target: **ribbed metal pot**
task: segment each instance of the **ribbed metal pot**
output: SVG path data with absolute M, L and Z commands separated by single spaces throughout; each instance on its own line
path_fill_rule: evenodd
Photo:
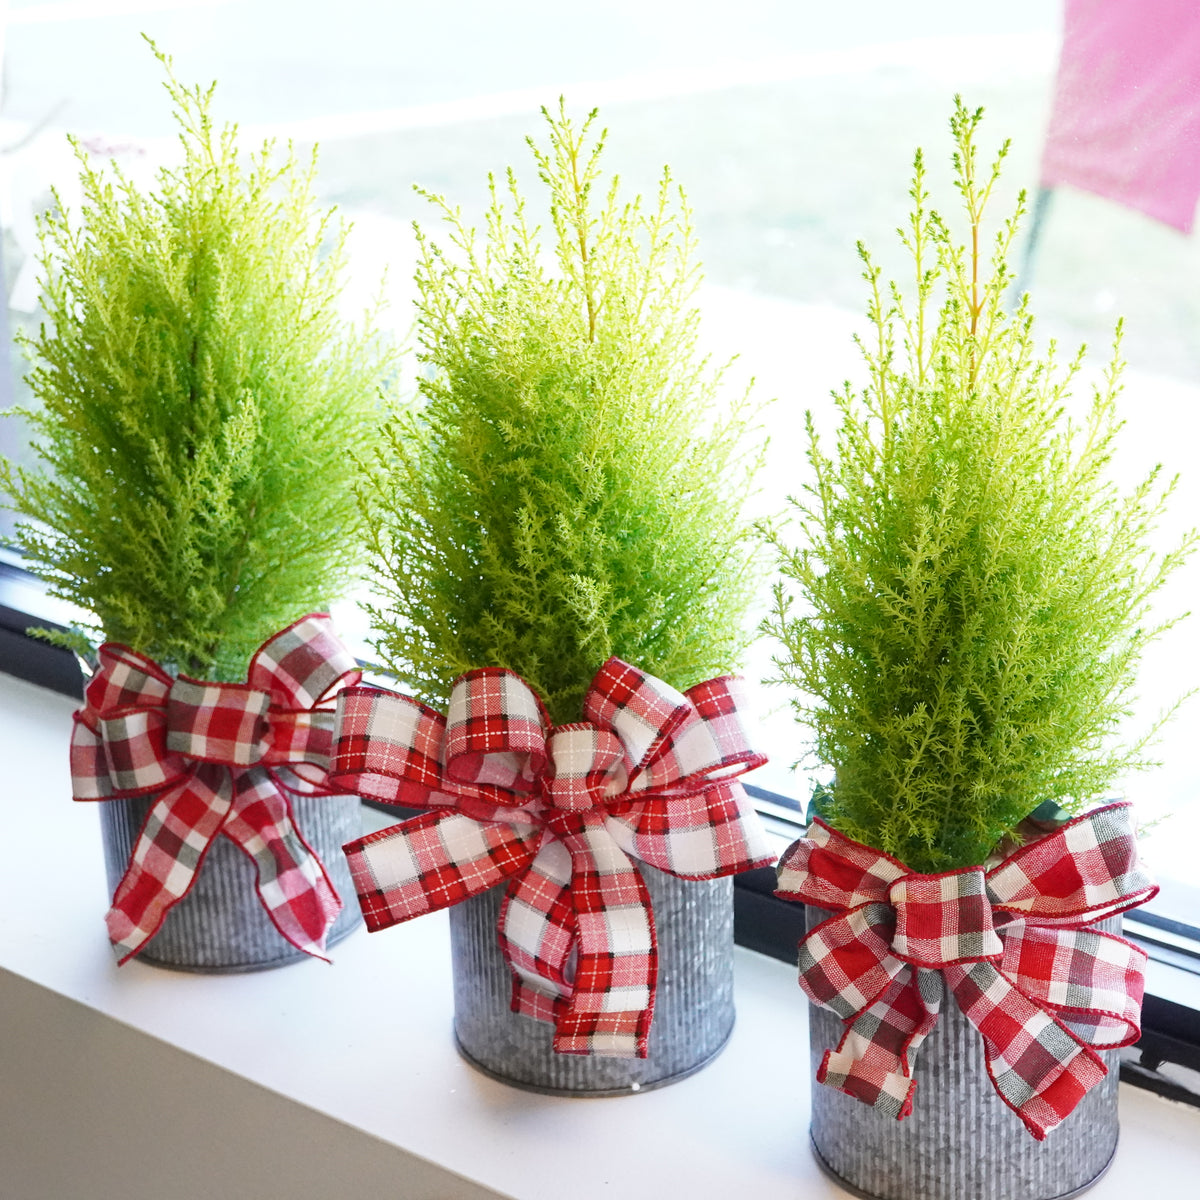
M 270 968 L 309 958 L 283 938 L 264 911 L 255 890 L 255 868 L 246 854 L 220 834 L 209 848 L 190 892 L 171 909 L 157 933 L 137 956 L 138 961 L 176 969 L 204 973 L 236 973 Z M 295 823 L 324 866 L 344 905 L 326 939 L 331 947 L 363 923 L 342 845 L 362 834 L 361 803 L 357 796 L 308 797 L 292 796 L 291 801 Z M 154 797 L 99 801 L 103 843 L 110 897 L 125 873 L 136 840 Z
M 987 1073 L 982 1038 L 963 1016 L 948 988 L 936 1027 L 920 1046 L 913 1068 L 917 1084 L 913 1113 L 901 1122 L 887 1117 L 849 1096 L 816 1082 L 815 1075 L 826 1050 L 837 1045 L 845 1029 L 841 1020 L 829 1010 L 809 1005 L 812 1070 L 811 1144 L 822 1168 L 855 1194 L 877 1200 L 1056 1200 L 1079 1194 L 1097 1181 L 1112 1162 L 1118 1139 L 1118 1051 L 1101 1052 L 1110 1074 L 1086 1095 L 1072 1114 L 1039 1143 L 995 1092 Z M 806 911 L 809 929 L 829 914 L 809 907 Z M 1120 918 L 1097 924 L 1100 930 L 1120 932 Z
M 552 1049 L 552 1025 L 511 1012 L 512 976 L 498 946 L 497 929 L 504 884 L 449 909 L 455 997 L 455 1031 L 459 1050 L 470 1063 L 488 1075 L 521 1088 L 544 1093 L 594 1097 L 644 1091 L 682 1079 L 703 1067 L 725 1047 L 734 1026 L 732 880 L 685 881 L 638 863 L 651 898 L 658 946 L 657 994 L 646 1060 L 556 1054 Z

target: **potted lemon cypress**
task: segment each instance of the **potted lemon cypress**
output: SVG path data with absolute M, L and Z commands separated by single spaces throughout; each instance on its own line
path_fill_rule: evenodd
M 547 116 L 548 147 L 529 141 L 550 208 L 545 234 L 535 223 L 511 170 L 503 188 L 493 181 L 485 234 L 477 238 L 454 209 L 435 198 L 450 233 L 446 248 L 420 230 L 418 328 L 425 371 L 419 401 L 395 416 L 362 492 L 378 590 L 388 601 L 372 612 L 379 654 L 413 699 L 353 688 L 340 697 L 334 777 L 369 794 L 429 811 L 347 848 L 370 929 L 450 904 L 458 1045 L 485 1072 L 527 1088 L 581 1094 L 634 1091 L 679 1078 L 701 1066 L 724 1045 L 733 1023 L 731 873 L 765 860 L 737 774 L 760 762 L 738 720 L 736 682 L 726 677 L 748 637 L 744 616 L 756 579 L 756 551 L 737 512 L 755 462 L 745 396 L 725 412 L 716 404 L 721 380 L 698 354 L 693 239 L 685 203 L 666 173 L 651 203 L 621 199 L 616 178 L 603 187 L 594 113 L 578 126 L 561 110 Z
M 359 674 L 320 610 L 350 582 L 359 559 L 352 456 L 367 445 L 386 354 L 366 328 L 348 328 L 336 312 L 344 261 L 342 233 L 313 206 L 313 165 L 271 161 L 271 145 L 243 160 L 234 128 L 214 129 L 210 113 L 213 89 L 184 88 L 156 48 L 179 125 L 182 162 L 158 171 L 155 190 L 143 193 L 118 170 L 97 170 L 77 145 L 84 201 L 79 215 L 53 210 L 41 222 L 43 326 L 27 344 L 36 406 L 28 411 L 43 469 L 3 468 L 0 482 L 20 515 L 19 540 L 31 566 L 91 619 L 65 639 L 97 667 L 77 720 L 72 759 L 76 799 L 99 799 L 113 903 L 107 924 L 118 955 L 194 970 L 241 970 L 318 954 L 357 924 L 356 906 L 340 904 L 349 882 L 339 845 L 358 830 L 358 799 L 332 794 L 325 778 L 333 691 Z
M 1195 542 L 1156 556 L 1147 540 L 1169 492 L 1151 476 L 1125 495 L 1106 476 L 1116 446 L 1120 365 L 1116 357 L 1079 415 L 1066 415 L 1083 352 L 1063 367 L 1036 346 L 1026 301 L 1006 312 L 1007 258 L 1024 205 L 1000 226 L 989 255 L 983 220 L 1007 145 L 988 173 L 977 164 L 976 133 L 981 114 L 955 102 L 953 166 L 967 233 L 965 245 L 927 204 L 922 157 L 917 155 L 904 243 L 912 256 L 915 297 L 882 285 L 880 271 L 862 248 L 874 333 L 863 342 L 867 384 L 834 394 L 839 420 L 835 454 L 825 452 L 809 418 L 809 480 L 795 506 L 800 544 L 776 537 L 781 575 L 770 630 L 781 640 L 780 673 L 800 694 L 794 706 L 833 782 L 817 796 L 818 818 L 779 864 L 780 892 L 813 905 L 800 953 L 801 983 L 810 999 L 813 1056 L 821 1086 L 814 1089 L 812 1142 L 822 1164 L 861 1193 L 896 1200 L 984 1195 L 1027 1200 L 1072 1194 L 1095 1180 L 1111 1160 L 1117 1137 L 1115 1052 L 1138 1036 L 1142 954 L 1115 935 L 1116 915 L 1156 890 L 1137 866 L 1128 806 L 1099 803 L 1115 780 L 1144 762 L 1146 741 L 1118 745 L 1142 648 L 1165 628 L 1148 617 L 1149 598 Z

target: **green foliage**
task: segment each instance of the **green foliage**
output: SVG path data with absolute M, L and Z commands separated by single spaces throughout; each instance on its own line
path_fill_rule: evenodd
M 28 519 L 18 527 L 22 548 L 57 593 L 96 615 L 93 636 L 122 641 L 191 673 L 243 678 L 247 657 L 264 638 L 310 608 L 323 606 L 350 580 L 359 558 L 352 454 L 362 451 L 372 426 L 376 392 L 388 355 L 364 329 L 347 329 L 336 312 L 344 259 L 344 232 L 315 210 L 312 189 L 315 162 L 299 168 L 292 155 L 273 167 L 269 142 L 243 166 L 232 127 L 215 133 L 209 113 L 213 89 L 185 89 L 170 72 L 170 60 L 155 51 L 166 69 L 184 153 L 182 166 L 159 171 L 153 194 L 142 194 L 123 173 L 97 170 L 77 143 L 84 202 L 77 223 L 60 207 L 41 223 L 42 304 L 49 322 L 25 346 L 35 364 L 28 379 L 41 407 L 29 412 L 46 470 L 26 472 L 0 462 L 0 486 Z
M 362 496 L 379 586 L 392 611 L 373 611 L 379 650 L 395 675 L 429 703 L 445 703 L 454 677 L 473 666 L 500 665 L 521 673 L 543 696 L 556 723 L 578 719 L 585 686 L 605 659 L 614 653 L 682 688 L 733 666 L 747 638 L 742 619 L 754 586 L 756 554 L 737 513 L 754 465 L 740 450 L 748 418 L 747 397 L 722 414 L 716 404 L 721 379 L 696 352 L 698 314 L 690 303 L 698 281 L 689 211 L 665 172 L 654 204 L 620 201 L 617 180 L 599 194 L 599 160 L 605 139 L 589 137 L 594 113 L 577 129 L 561 108 L 548 122 L 549 148 L 529 143 L 550 203 L 546 238 L 533 226 L 511 170 L 504 198 L 494 179 L 485 236 L 479 238 L 443 199 L 431 197 L 448 224 L 451 246 L 444 251 L 419 230 L 418 280 L 422 402 L 396 413 Z
M 1010 316 L 1003 301 L 1012 277 L 1005 265 L 1024 203 L 997 233 L 988 263 L 980 252 L 981 220 L 1007 146 L 984 177 L 977 170 L 975 136 L 982 109 L 970 114 L 957 99 L 952 124 L 956 180 L 969 231 L 969 245 L 961 245 L 927 203 L 921 154 L 915 160 L 912 218 L 900 234 L 914 262 L 915 299 L 881 286 L 879 271 L 861 246 L 875 335 L 862 349 L 870 377 L 865 391 L 834 393 L 840 421 L 835 457 L 822 451 L 809 413 L 807 454 L 813 478 L 794 505 L 803 540 L 796 549 L 775 538 L 783 574 L 804 602 L 797 609 L 781 583 L 768 627 L 783 643 L 780 674 L 801 693 L 794 708 L 812 730 L 814 754 L 837 773 L 825 810 L 833 825 L 925 872 L 977 864 L 1038 805 L 1050 800 L 1078 813 L 1127 769 L 1143 765 L 1146 740 L 1118 746 L 1113 737 L 1128 714 L 1137 661 L 1145 645 L 1166 626 L 1148 626 L 1148 598 L 1193 546 L 1194 534 L 1164 556 L 1153 555 L 1146 540 L 1171 489 L 1156 491 L 1156 472 L 1124 496 L 1106 477 L 1118 434 L 1119 348 L 1084 417 L 1072 421 L 1063 410 L 1084 351 L 1064 366 L 1036 351 L 1026 301 Z

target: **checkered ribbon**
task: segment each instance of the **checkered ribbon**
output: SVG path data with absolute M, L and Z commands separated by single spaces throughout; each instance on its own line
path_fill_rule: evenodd
M 326 615 L 308 615 L 267 641 L 251 658 L 247 684 L 207 683 L 181 676 L 175 680 L 152 660 L 124 646 L 108 642 L 99 649 L 100 667 L 85 691 L 85 706 L 76 712 L 71 751 L 73 795 L 79 801 L 155 796 L 105 920 L 120 963 L 137 954 L 158 930 L 171 908 L 189 892 L 213 839 L 222 833 L 250 857 L 257 871 L 256 889 L 263 907 L 282 936 L 299 950 L 324 958 L 326 933 L 343 906 L 321 862 L 294 824 L 289 795 L 334 796 L 326 781 L 336 690 L 361 678 L 355 660 L 337 639 Z
M 657 978 L 656 938 L 649 894 L 633 859 L 685 879 L 712 879 L 771 862 L 744 790 L 734 777 L 766 761 L 751 748 L 738 711 L 737 681 L 726 677 L 703 682 L 684 694 L 613 657 L 600 669 L 584 699 L 584 722 L 552 728 L 538 695 L 514 672 L 490 668 L 467 672 L 453 688 L 447 717 L 391 691 L 352 687 L 339 695 L 332 777 L 337 784 L 378 799 L 431 811 L 345 846 L 368 929 L 377 930 L 463 900 L 508 881 L 499 923 L 499 945 L 514 974 L 512 1010 L 555 1024 L 554 1051 L 574 1054 L 645 1058 Z
M 1131 1044 L 1138 1039 L 1145 954 L 1120 937 L 1084 927 L 1150 900 L 1158 889 L 1138 866 L 1129 805 L 1113 804 L 1094 811 L 1021 848 L 990 870 L 978 867 L 937 875 L 914 874 L 896 860 L 842 835 L 817 819 L 779 862 L 779 894 L 837 913 L 808 932 L 800 945 L 800 985 L 813 1002 L 835 1011 L 847 1027 L 840 1044 L 824 1056 L 817 1079 L 900 1120 L 911 1113 L 916 1086 L 911 1067 L 919 1045 L 935 1026 L 947 986 L 982 1039 L 994 1089 L 1038 1140 L 1073 1111 L 1079 1101 L 1108 1071 L 1095 1051 Z

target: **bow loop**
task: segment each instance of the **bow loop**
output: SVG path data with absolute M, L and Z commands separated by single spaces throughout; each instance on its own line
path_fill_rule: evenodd
M 446 724 L 444 717 L 411 698 L 370 686 L 351 686 L 338 693 L 334 718 L 334 735 L 330 770 L 334 784 L 344 783 L 365 797 L 417 807 L 425 804 L 443 783 L 442 759 Z
M 786 898 L 833 910 L 851 909 L 867 903 L 888 902 L 890 886 L 910 873 L 904 866 L 888 856 L 839 834 L 819 818 L 809 825 L 807 836 L 794 843 L 782 856 L 777 867 L 778 881 L 777 893 Z
M 1015 921 L 1004 927 L 1003 956 L 998 967 L 1005 977 L 1019 979 L 1030 999 L 1054 1014 L 1082 1040 L 1097 1048 L 1106 1049 L 1132 1044 L 1140 1035 L 1139 1021 L 1144 989 L 1145 952 L 1117 935 L 1094 929 L 1067 930 L 1062 928 L 1029 926 L 1025 921 Z M 1069 961 L 1073 973 L 1061 974 L 1046 969 L 1047 962 Z
M 94 720 L 90 723 L 84 721 L 78 711 L 74 717 L 69 756 L 73 796 L 76 801 L 106 800 L 114 795 L 111 768 L 104 739 Z
M 613 658 L 598 673 L 585 699 L 585 715 L 591 723 L 616 732 L 625 750 L 629 794 L 683 795 L 692 793 L 700 786 L 733 777 L 764 764 L 767 758 L 754 748 L 741 716 L 745 704 L 740 680 L 727 676 L 705 681 L 684 693 Z
M 1125 803 L 1114 803 L 1095 810 L 1064 825 L 1054 833 L 1022 847 L 987 874 L 988 890 L 997 909 L 1023 916 L 1039 924 L 1069 924 L 1094 923 L 1148 901 L 1159 889 L 1138 862 L 1131 807 Z
M 920 1044 L 936 1023 L 942 980 L 954 994 L 960 1010 L 982 1037 L 992 1085 L 1038 1140 L 1063 1119 L 1106 1071 L 1095 1049 L 1127 1045 L 1137 1040 L 1144 954 L 1119 937 L 1083 927 L 1150 898 L 1157 890 L 1138 865 L 1128 804 L 1097 809 L 1016 853 L 988 873 L 977 867 L 930 876 L 909 872 L 901 863 L 816 821 L 779 863 L 780 894 L 834 911 L 835 915 L 809 931 L 800 946 L 801 986 L 813 1002 L 833 1010 L 847 1027 L 838 1048 L 827 1053 L 817 1078 L 899 1119 L 912 1111 L 912 1064 Z
M 529 793 L 546 767 L 546 731 L 549 726 L 542 703 L 526 682 L 513 672 L 497 668 L 480 668 L 460 676 L 453 686 L 445 726 L 445 774 L 452 782 L 517 793 Z
M 895 956 L 919 967 L 941 968 L 951 964 L 995 958 L 1001 955 L 1003 946 L 995 930 L 982 869 L 972 868 L 964 871 L 935 875 L 907 874 L 890 885 L 888 898 L 897 915 L 891 951 Z
M 698 777 L 713 782 L 730 779 L 765 764 L 766 756 L 757 749 L 744 719 L 747 708 L 743 679 L 723 676 L 697 684 L 685 693 L 690 711 L 674 732 L 664 739 L 648 764 L 640 785 L 652 790 L 660 789 L 673 778 L 681 782 L 686 791 Z
M 140 707 L 165 705 L 173 677 L 152 660 L 123 645 L 105 642 L 98 651 L 98 668 L 85 689 L 86 708 L 96 712 L 112 713 L 133 705 Z
M 308 614 L 269 639 L 251 658 L 247 678 L 249 687 L 269 693 L 271 706 L 281 711 L 288 709 L 306 711 L 330 706 L 335 693 L 341 689 L 359 683 L 361 673 L 355 658 L 335 634 L 330 618 L 324 614 Z
M 611 730 L 619 739 L 624 751 L 628 776 L 633 776 L 645 768 L 678 729 L 694 715 L 694 709 L 685 696 L 664 681 L 648 675 L 616 658 L 610 658 L 597 673 L 585 697 L 583 715 L 587 721 L 598 728 Z

